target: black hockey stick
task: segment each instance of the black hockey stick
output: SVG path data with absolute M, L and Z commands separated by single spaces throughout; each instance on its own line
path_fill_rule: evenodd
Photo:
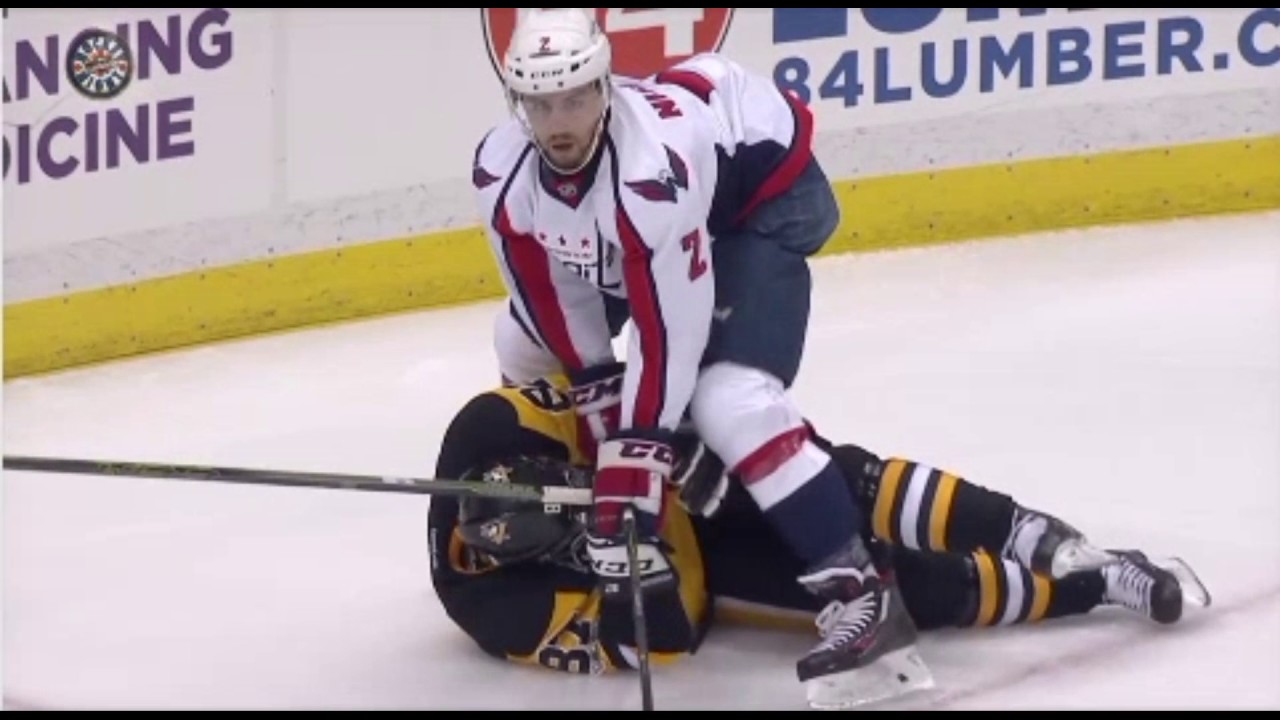
M 638 556 L 638 533 L 633 509 L 627 506 L 624 510 L 623 519 L 627 542 L 628 560 L 632 593 L 632 606 L 633 628 L 636 643 L 642 694 L 642 710 L 651 712 L 654 708 L 651 684 L 651 675 L 645 610 L 644 606 Z
M 413 477 L 327 473 L 236 467 L 193 465 L 95 459 L 5 455 L 3 465 L 5 470 L 109 476 L 121 476 L 274 486 L 289 486 L 413 494 L 474 495 L 528 500 L 534 502 L 571 505 L 591 505 L 591 489 L 556 486 L 542 487 L 504 483 Z

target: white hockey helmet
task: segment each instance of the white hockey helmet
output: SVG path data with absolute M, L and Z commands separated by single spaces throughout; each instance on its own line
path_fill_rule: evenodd
M 594 9 L 587 8 L 520 9 L 519 19 L 503 63 L 502 75 L 509 93 L 518 96 L 558 92 L 582 86 L 607 77 L 611 70 L 611 43 L 595 19 Z

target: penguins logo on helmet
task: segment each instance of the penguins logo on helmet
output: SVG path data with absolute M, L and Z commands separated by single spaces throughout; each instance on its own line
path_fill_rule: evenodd
M 458 531 L 463 544 L 497 565 L 508 565 L 525 562 L 552 562 L 578 568 L 582 563 L 585 544 L 586 509 L 558 504 L 497 497 L 469 496 L 462 499 L 459 506 Z M 494 461 L 475 466 L 463 478 L 543 487 L 552 486 L 589 487 L 589 475 L 563 460 L 526 456 Z
M 479 531 L 482 537 L 488 542 L 495 546 L 500 546 L 504 544 L 510 536 L 508 531 L 506 522 L 501 519 L 496 519 L 484 523 L 479 527 Z

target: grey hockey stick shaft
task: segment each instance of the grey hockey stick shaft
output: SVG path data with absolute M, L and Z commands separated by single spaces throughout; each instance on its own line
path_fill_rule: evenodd
M 3 470 L 106 476 L 118 476 L 186 481 L 317 488 L 410 494 L 475 495 L 571 505 L 591 505 L 590 488 L 547 487 L 420 477 L 390 476 L 299 471 L 259 468 L 147 462 L 101 459 L 20 455 L 4 455 Z
M 639 664 L 643 711 L 650 711 L 654 710 L 646 618 L 640 574 L 638 554 L 638 532 L 633 509 L 629 507 L 624 510 L 624 526 L 626 535 L 629 567 L 632 595 L 632 608 L 633 627 Z

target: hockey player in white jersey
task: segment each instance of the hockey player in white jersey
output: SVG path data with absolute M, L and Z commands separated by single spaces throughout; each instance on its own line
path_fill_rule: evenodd
M 625 507 L 637 513 L 645 587 L 676 581 L 657 537 L 664 520 L 663 491 L 676 463 L 677 431 L 686 418 L 703 441 L 742 482 L 773 528 L 807 569 L 797 581 L 830 604 L 833 621 L 821 642 L 796 665 L 815 706 L 875 698 L 933 683 L 915 651 L 915 631 L 889 574 L 881 574 L 857 530 L 867 518 L 835 462 L 817 443 L 787 391 L 798 374 L 809 316 L 811 281 L 808 259 L 823 246 L 838 225 L 839 213 L 829 182 L 811 152 L 813 121 L 805 105 L 721 55 L 701 54 L 644 80 L 613 75 L 610 42 L 587 9 L 536 9 L 523 12 L 501 67 L 512 118 L 484 134 L 475 151 L 472 173 L 481 215 L 510 298 L 496 322 L 495 348 L 503 377 L 517 384 L 560 371 L 570 376 L 595 467 L 591 555 L 608 601 L 627 602 L 628 562 L 620 518 Z M 630 318 L 625 363 L 615 356 L 612 342 Z

